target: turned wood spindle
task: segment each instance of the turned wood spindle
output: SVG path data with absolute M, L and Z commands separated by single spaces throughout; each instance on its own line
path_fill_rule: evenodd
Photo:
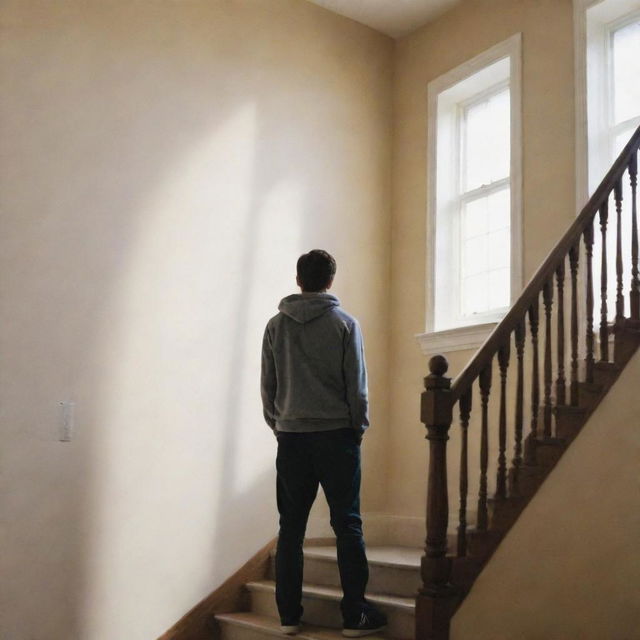
M 492 371 L 491 360 L 479 375 L 479 382 L 481 397 L 481 436 L 480 459 L 480 476 L 478 506 L 477 527 L 478 531 L 486 531 L 488 527 L 487 486 L 488 452 L 488 405 L 491 386 Z
M 457 556 L 462 557 L 466 556 L 467 544 L 466 536 L 467 522 L 466 513 L 468 489 L 468 431 L 469 421 L 472 405 L 472 386 L 468 391 L 462 395 L 459 402 L 461 430 L 460 478 L 460 501 L 459 520 L 457 544 Z
M 515 448 L 514 457 L 512 462 L 513 468 L 513 480 L 515 485 L 518 486 L 519 475 L 519 471 L 522 464 L 522 448 L 523 426 L 524 402 L 524 355 L 526 326 L 524 320 L 516 326 L 515 333 L 515 341 L 517 360 L 517 379 L 516 394 L 515 417 Z
M 565 265 L 563 260 L 558 267 L 556 271 L 557 291 L 558 302 L 557 311 L 557 329 L 558 333 L 557 344 L 557 369 L 556 392 L 556 405 L 564 405 L 566 401 L 565 361 L 565 338 L 564 315 L 564 289 Z
M 638 265 L 638 234 L 637 211 L 637 152 L 634 152 L 631 156 L 629 164 L 629 173 L 631 189 L 632 213 L 632 228 L 631 249 L 632 255 L 630 301 L 631 320 L 636 324 L 640 323 L 640 283 Z
M 601 233 L 601 278 L 600 288 L 601 292 L 600 319 L 600 326 L 599 330 L 601 361 L 605 362 L 609 361 L 608 337 L 608 289 L 607 266 L 607 234 L 608 212 L 608 200 L 604 200 L 599 210 L 599 218 Z
M 506 435 L 507 431 L 506 422 L 506 415 L 507 373 L 510 357 L 510 335 L 498 352 L 498 359 L 500 374 L 500 397 L 499 420 L 499 450 L 496 489 L 495 497 L 498 499 L 505 499 L 507 494 L 506 489 L 506 480 L 507 476 L 506 463 Z
M 552 390 L 552 360 L 551 319 L 553 296 L 553 288 L 552 281 L 548 280 L 543 287 L 543 301 L 545 313 L 545 342 L 544 365 L 544 429 L 543 434 L 545 439 L 551 437 L 552 413 L 551 388 Z
M 619 326 L 624 323 L 624 307 L 623 282 L 622 236 L 622 180 L 621 178 L 615 182 L 614 189 L 614 196 L 617 222 L 616 229 L 616 308 L 615 325 Z
M 579 262 L 579 244 L 575 244 L 571 249 L 569 255 L 571 278 L 571 363 L 570 402 L 572 406 L 578 406 L 578 305 L 577 292 L 578 286 L 577 281 Z
M 535 464 L 537 459 L 536 452 L 536 447 L 538 436 L 538 419 L 540 394 L 539 377 L 539 352 L 538 339 L 539 317 L 539 302 L 537 297 L 529 309 L 529 318 L 532 349 L 533 354 L 532 359 L 531 404 L 531 418 L 530 433 L 526 441 L 525 453 L 527 464 Z
M 591 220 L 584 230 L 584 239 L 586 258 L 586 270 L 587 274 L 586 289 L 586 381 L 592 383 L 594 379 L 593 375 L 594 361 L 594 346 L 593 313 L 594 299 L 593 292 L 593 272 L 592 265 L 594 234 L 593 233 L 593 220 Z

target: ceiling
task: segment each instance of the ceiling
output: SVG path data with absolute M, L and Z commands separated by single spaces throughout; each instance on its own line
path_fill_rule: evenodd
M 366 25 L 395 38 L 405 35 L 418 28 L 459 2 L 461 0 L 308 0 L 317 5 Z

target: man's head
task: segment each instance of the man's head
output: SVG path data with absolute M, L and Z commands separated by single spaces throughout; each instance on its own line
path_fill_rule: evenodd
M 297 262 L 297 283 L 301 288 L 303 292 L 323 292 L 330 288 L 337 268 L 335 259 L 326 251 L 316 249 L 300 256 Z

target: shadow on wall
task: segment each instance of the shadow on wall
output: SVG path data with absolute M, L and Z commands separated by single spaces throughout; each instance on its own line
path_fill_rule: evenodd
M 122 636 L 134 640 L 161 633 L 275 533 L 273 478 L 274 439 L 262 422 L 258 386 L 259 354 L 263 327 L 281 296 L 292 291 L 293 260 L 313 237 L 329 240 L 335 221 L 313 217 L 309 177 L 324 186 L 342 150 L 339 143 L 318 145 L 315 117 L 322 90 L 336 90 L 339 76 L 320 89 L 309 87 L 308 78 L 331 46 L 324 41 L 303 61 L 293 59 L 286 47 L 273 47 L 273 35 L 261 29 L 260 12 L 238 9 L 235 16 L 217 6 L 160 4 L 87 5 L 70 1 L 62 3 L 7 3 L 4 20 L 10 43 L 3 48 L 2 73 L 11 89 L 2 109 L 2 185 L 4 216 L 2 263 L 3 324 L 2 419 L 9 432 L 5 469 L 8 485 L 19 488 L 7 497 L 5 574 L 13 577 L 4 594 L 8 607 L 1 635 L 8 640 L 30 637 L 100 640 Z M 77 402 L 77 432 L 71 443 L 56 443 L 55 408 L 61 399 Z M 304 38 L 281 26 L 278 37 L 300 45 Z M 282 69 L 289 69 L 288 88 L 282 86 Z

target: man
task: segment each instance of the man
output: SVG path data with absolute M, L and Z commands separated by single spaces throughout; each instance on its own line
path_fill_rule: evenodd
M 357 321 L 341 309 L 339 299 L 328 293 L 336 272 L 336 262 L 326 251 L 314 250 L 301 256 L 297 263 L 297 283 L 302 293 L 286 297 L 279 304 L 279 313 L 268 322 L 263 339 L 261 387 L 265 420 L 277 436 L 277 500 L 280 517 L 280 527 L 276 558 L 276 599 L 283 632 L 292 635 L 299 631 L 302 613 L 303 543 L 308 516 L 320 483 L 330 506 L 331 524 L 336 536 L 338 563 L 344 596 L 341 603 L 345 637 L 357 637 L 374 633 L 386 625 L 386 617 L 364 599 L 368 570 L 360 513 L 360 444 L 368 422 L 367 380 L 362 337 Z

